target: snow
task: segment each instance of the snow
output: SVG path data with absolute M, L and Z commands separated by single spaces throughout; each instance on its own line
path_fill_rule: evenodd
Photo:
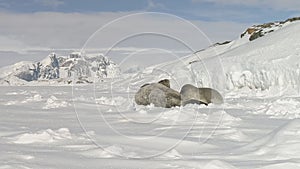
M 300 107 L 300 103 L 298 100 L 291 98 L 288 98 L 284 99 L 280 99 L 275 101 L 260 112 L 257 113 L 264 113 L 271 116 L 273 118 L 284 118 L 291 119 L 300 118 L 300 113 L 299 111 Z
M 42 143 L 50 143 L 55 142 L 61 140 L 72 139 L 71 133 L 70 133 L 69 129 L 65 128 L 61 128 L 59 129 L 54 131 L 50 129 L 49 129 L 43 131 L 39 131 L 35 133 L 27 133 L 16 136 L 16 140 L 12 142 L 14 143 L 19 144 L 23 144 Z
M 205 169 L 235 169 L 237 168 L 233 166 L 225 162 L 224 162 L 217 160 L 213 160 L 211 161 L 202 168 Z
M 50 98 L 48 98 L 45 105 L 42 109 L 51 109 L 65 107 L 69 106 L 71 104 L 67 104 L 69 103 L 65 101 L 60 101 L 54 96 L 50 96 Z
M 0 168 L 111 168 L 115 169 L 132 168 L 163 168 L 228 169 L 277 169 L 285 168 L 296 169 L 300 168 L 300 118 L 299 73 L 299 36 L 300 22 L 287 23 L 262 37 L 249 42 L 248 35 L 226 44 L 214 46 L 181 59 L 168 62 L 146 68 L 143 72 L 131 73 L 92 84 L 67 84 L 47 82 L 28 83 L 18 81 L 25 86 L 0 86 Z M 224 97 L 224 105 L 187 105 L 183 107 L 161 108 L 150 105 L 146 106 L 136 105 L 134 101 L 134 95 L 141 85 L 158 81 L 168 77 L 171 81 L 171 87 L 178 91 L 183 84 L 189 83 L 201 86 L 217 88 Z M 0 70 L 11 71 L 12 67 L 6 67 Z M 1 78 L 10 73 L 1 72 Z M 96 58 L 90 56 L 90 61 Z
M 35 94 L 35 95 L 28 97 L 24 100 L 20 103 L 36 102 L 41 101 L 42 100 L 42 96 L 39 94 Z
M 113 87 L 113 98 L 110 91 L 110 81 L 95 86 L 91 84 L 86 85 L 74 86 L 73 95 L 71 86 L 62 86 L 8 87 L 2 86 L 1 95 L 7 97 L 0 100 L 1 121 L 0 153 L 7 155 L 0 157 L 2 168 L 80 168 L 84 166 L 88 168 L 125 168 L 142 168 L 147 165 L 151 168 L 234 168 L 243 169 L 253 168 L 292 167 L 296 168 L 300 165 L 298 159 L 299 153 L 299 120 L 293 116 L 277 115 L 276 109 L 277 103 L 289 104 L 290 109 L 287 114 L 292 114 L 298 111 L 290 105 L 298 106 L 299 97 L 286 98 L 265 96 L 262 94 L 258 97 L 241 95 L 236 91 L 230 91 L 233 97 L 227 96 L 225 105 L 188 105 L 184 107 L 176 107 L 169 109 L 151 106 L 141 106 L 133 104 L 133 93 L 124 88 L 120 89 L 117 82 Z M 8 100 L 16 101 L 14 105 L 6 106 Z M 55 105 L 63 102 L 70 103 L 65 107 Z M 52 107 L 48 109 L 42 109 L 47 105 Z M 30 98 L 32 101 L 21 102 Z M 21 165 L 18 161 L 22 161 Z

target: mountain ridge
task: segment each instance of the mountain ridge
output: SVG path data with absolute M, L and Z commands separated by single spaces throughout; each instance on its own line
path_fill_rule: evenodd
M 74 52 L 67 56 L 59 56 L 55 53 L 51 53 L 44 59 L 38 62 L 22 61 L 6 67 L 0 68 L 0 84 L 5 85 L 25 85 L 33 83 L 34 84 L 41 82 L 46 82 L 54 84 L 57 83 L 61 84 L 80 83 L 92 83 L 95 79 L 112 78 L 118 76 L 120 73 L 120 69 L 114 62 L 110 60 L 105 56 L 101 54 L 91 56 L 83 54 L 79 52 Z

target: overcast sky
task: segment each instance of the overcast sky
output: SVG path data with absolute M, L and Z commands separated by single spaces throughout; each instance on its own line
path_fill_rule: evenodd
M 39 60 L 52 51 L 62 54 L 66 54 L 73 50 L 79 50 L 83 47 L 93 49 L 97 52 L 113 46 L 115 50 L 122 48 L 125 50 L 137 52 L 136 48 L 161 48 L 153 51 L 176 50 L 179 54 L 181 51 L 196 50 L 204 48 L 216 42 L 235 39 L 248 27 L 254 24 L 287 19 L 300 14 L 300 1 L 296 0 L 159 0 L 47 0 L 0 0 L 0 54 L 1 60 L 0 67 L 21 60 Z M 142 14 L 142 12 L 158 12 L 157 14 L 153 13 Z

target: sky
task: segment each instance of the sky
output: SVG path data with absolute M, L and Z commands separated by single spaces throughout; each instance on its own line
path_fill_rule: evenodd
M 22 60 L 38 60 L 43 58 L 50 52 L 56 52 L 60 54 L 67 54 L 72 51 L 83 49 L 92 49 L 97 52 L 107 52 L 107 49 L 113 47 L 114 50 L 124 50 L 123 54 L 126 53 L 135 52 L 139 49 L 145 48 L 154 49 L 152 51 L 163 53 L 167 50 L 173 50 L 178 53 L 190 52 L 204 48 L 214 43 L 238 38 L 241 33 L 248 27 L 254 24 L 283 20 L 300 15 L 300 1 L 295 0 L 202 0 L 0 0 L 0 56 L 2 59 L 0 67 Z M 114 57 L 125 57 L 120 55 Z M 115 53 L 109 51 L 111 55 Z

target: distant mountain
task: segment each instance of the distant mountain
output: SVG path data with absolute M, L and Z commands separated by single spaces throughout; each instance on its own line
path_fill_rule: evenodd
M 94 80 L 106 78 L 112 78 L 117 76 L 120 74 L 120 70 L 118 66 L 112 61 L 102 54 L 90 56 L 91 55 L 83 55 L 78 52 L 74 52 L 67 56 L 58 56 L 54 53 L 52 53 L 47 57 L 43 60 L 39 62 L 20 62 L 10 66 L 5 67 L 0 69 L 0 83 L 7 85 L 20 85 L 25 84 L 42 82 L 55 83 L 92 83 Z

